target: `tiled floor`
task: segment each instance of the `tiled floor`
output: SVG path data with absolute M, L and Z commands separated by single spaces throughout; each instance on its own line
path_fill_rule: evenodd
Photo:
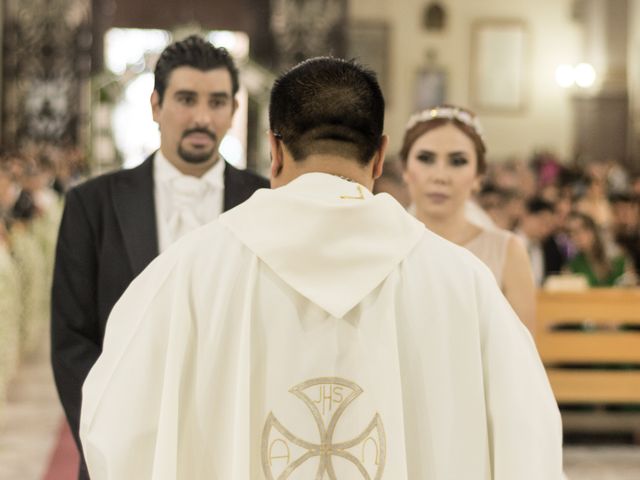
M 51 454 L 62 417 L 62 411 L 58 402 L 48 361 L 48 352 L 45 345 L 39 353 L 24 363 L 17 378 L 10 387 L 9 401 L 0 412 L 0 480 L 42 480 L 46 468 Z M 569 480 L 640 480 L 640 447 L 569 447 L 565 448 L 565 471 Z
M 17 378 L 10 384 L 7 402 L 0 410 L 0 480 L 42 480 L 55 442 L 63 415 L 57 396 L 48 359 L 48 349 L 44 346 L 38 353 L 24 362 L 19 371 Z
M 640 480 L 640 447 L 566 447 L 564 454 L 565 472 L 569 480 Z

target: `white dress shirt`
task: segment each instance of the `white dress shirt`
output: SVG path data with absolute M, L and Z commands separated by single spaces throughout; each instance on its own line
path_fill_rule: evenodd
M 155 155 L 154 164 L 154 197 L 155 201 L 159 251 L 163 252 L 175 241 L 186 233 L 217 218 L 223 210 L 224 186 L 224 162 L 222 158 L 200 178 L 183 174 L 165 158 L 159 150 Z

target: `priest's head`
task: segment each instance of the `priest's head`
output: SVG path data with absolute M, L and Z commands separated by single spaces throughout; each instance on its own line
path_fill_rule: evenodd
M 355 62 L 329 57 L 319 57 L 304 61 L 282 75 L 275 82 L 272 90 L 269 111 L 271 160 L 271 182 L 273 187 L 284 185 L 300 175 L 311 172 L 325 172 L 349 178 L 371 189 L 374 181 L 381 173 L 388 139 L 383 133 L 384 119 L 384 99 L 374 73 Z
M 218 146 L 231 126 L 233 115 L 237 107 L 235 96 L 239 88 L 238 71 L 229 53 L 223 48 L 217 48 L 202 38 L 194 35 L 168 46 L 161 54 L 155 68 L 155 84 L 151 99 L 153 118 L 159 125 L 161 137 L 161 152 L 178 170 L 187 175 L 201 176 L 218 161 Z

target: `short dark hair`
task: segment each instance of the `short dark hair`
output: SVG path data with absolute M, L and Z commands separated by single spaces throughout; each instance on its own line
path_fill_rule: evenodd
M 275 136 L 283 141 L 296 161 L 301 161 L 313 154 L 332 154 L 355 159 L 362 164 L 367 165 L 381 144 L 384 124 L 384 98 L 374 72 L 351 60 L 328 57 L 316 57 L 302 62 L 283 74 L 275 81 L 271 94 L 269 110 L 270 127 Z
M 582 225 L 582 227 L 591 232 L 593 236 L 594 242 L 592 247 L 594 256 L 597 260 L 606 264 L 607 260 L 607 255 L 604 241 L 601 235 L 600 229 L 598 225 L 590 215 L 577 211 L 573 211 L 568 214 L 568 219 L 576 219 L 580 221 Z M 609 270 L 610 266 L 608 266 Z
M 525 208 L 527 213 L 534 215 L 544 212 L 555 213 L 555 206 L 550 202 L 540 197 L 535 196 L 529 199 L 526 203 Z
M 623 203 L 633 203 L 635 199 L 630 193 L 624 192 L 614 192 L 609 195 L 608 198 L 610 204 Z
M 160 104 L 162 102 L 170 74 L 174 69 L 184 66 L 191 67 L 202 71 L 206 71 L 219 68 L 226 68 L 230 74 L 232 85 L 232 95 L 236 94 L 239 88 L 238 70 L 229 52 L 224 48 L 215 46 L 198 35 L 192 35 L 182 40 L 171 44 L 163 50 L 155 66 L 155 80 L 154 89 L 158 92 Z

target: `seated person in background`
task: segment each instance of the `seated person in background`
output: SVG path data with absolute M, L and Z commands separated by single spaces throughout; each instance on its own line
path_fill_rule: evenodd
M 553 204 L 539 197 L 533 197 L 526 202 L 525 212 L 520 221 L 517 233 L 524 241 L 531 262 L 536 285 L 541 286 L 548 275 L 560 272 L 564 263 L 564 258 L 559 247 L 552 236 L 556 228 L 555 209 Z
M 596 174 L 592 174 L 586 178 L 584 195 L 576 202 L 576 210 L 591 217 L 600 228 L 608 228 L 611 221 L 611 210 L 607 196 L 606 180 Z
M 517 192 L 499 187 L 491 183 L 486 183 L 476 196 L 478 205 L 489 215 L 497 227 L 511 231 L 515 229 L 523 212 L 523 199 Z
M 577 251 L 576 255 L 569 261 L 568 268 L 570 272 L 585 275 L 591 287 L 610 287 L 615 285 L 636 283 L 633 273 L 630 267 L 630 263 L 620 251 L 606 245 L 594 220 L 586 214 L 578 212 L 572 212 L 568 219 L 567 231 Z
M 387 193 L 397 200 L 405 209 L 410 205 L 411 200 L 407 186 L 402 176 L 402 166 L 399 160 L 395 159 L 387 159 L 384 163 L 383 171 L 380 177 L 374 182 L 373 194 L 383 193 Z
M 633 263 L 634 270 L 636 274 L 640 273 L 640 197 L 634 197 L 625 193 L 619 193 L 611 196 L 610 200 L 612 211 L 611 233 L 615 241 L 625 252 Z
M 484 185 L 476 195 L 476 202 L 489 216 L 494 224 L 501 228 L 507 229 L 508 219 L 506 213 L 506 191 L 490 183 Z
M 5 165 L 0 163 L 0 219 L 9 220 L 12 214 L 13 208 L 20 193 L 20 187 L 14 182 L 13 177 Z
M 636 198 L 640 198 L 640 175 L 638 175 L 633 178 L 630 182 L 630 186 L 631 192 Z
M 0 217 L 0 249 L 8 248 L 9 239 L 7 226 L 5 221 L 4 219 Z

